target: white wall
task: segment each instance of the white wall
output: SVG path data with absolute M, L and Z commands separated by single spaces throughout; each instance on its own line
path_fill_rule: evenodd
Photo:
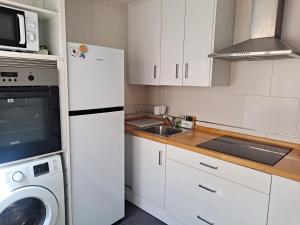
M 151 87 L 149 90 L 149 104 L 165 104 L 169 106 L 171 115 L 176 115 L 180 116 L 185 114 L 196 115 L 197 119 L 227 125 L 229 126 L 219 126 L 213 125 L 214 127 L 267 137 L 295 142 L 300 142 L 300 118 L 299 114 L 300 100 L 300 60 L 291 59 L 287 60 L 276 60 L 248 62 L 238 62 L 232 63 L 231 85 L 227 87 L 201 88 L 197 87 Z M 283 33 L 283 39 L 288 41 L 289 44 L 300 49 L 300 0 L 287 0 L 286 4 Z M 248 38 L 250 34 L 249 29 L 249 17 L 244 13 L 236 13 L 235 41 L 236 43 Z M 244 5 L 250 0 L 237 0 L 237 7 L 248 8 Z M 258 132 L 250 131 L 246 129 L 237 129 L 230 126 L 242 127 L 260 131 Z
M 109 47 L 124 49 L 125 51 L 125 66 L 127 61 L 127 4 L 131 0 L 66 0 L 66 12 L 67 34 L 67 40 L 70 41 Z M 126 81 L 125 88 L 125 113 L 131 113 L 135 112 L 135 105 L 147 102 L 147 91 L 145 91 L 146 87 L 140 86 L 128 85 Z M 126 67 L 125 77 L 127 74 L 127 69 Z

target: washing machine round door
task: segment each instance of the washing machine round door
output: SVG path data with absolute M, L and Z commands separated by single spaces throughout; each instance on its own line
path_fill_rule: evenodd
M 17 189 L 0 198 L 0 224 L 3 225 L 56 225 L 58 214 L 58 210 L 59 206 L 56 198 L 50 191 L 44 188 L 36 186 L 28 186 L 21 188 Z

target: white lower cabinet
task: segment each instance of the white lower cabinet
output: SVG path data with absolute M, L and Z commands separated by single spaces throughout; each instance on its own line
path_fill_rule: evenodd
M 300 183 L 298 182 L 276 176 L 272 176 L 272 184 L 270 200 L 269 217 L 268 221 L 268 225 L 300 225 Z
M 131 171 L 127 173 L 127 177 L 130 177 L 131 183 L 132 192 L 137 195 L 146 200 L 159 207 L 160 208 L 164 208 L 165 200 L 165 172 L 166 162 L 165 164 L 166 156 L 166 145 L 156 142 L 142 138 L 133 136 L 127 137 L 127 142 L 131 137 L 131 165 L 125 167 L 131 169 Z
M 227 216 L 223 213 L 204 204 L 200 202 L 187 197 L 182 194 L 182 193 L 170 190 L 168 190 L 166 194 L 167 198 L 166 205 L 166 209 L 169 215 L 175 218 L 183 224 L 186 225 L 244 225 L 244 224 L 234 219 Z
M 215 175 L 207 172 L 196 167 L 192 157 L 190 162 L 184 154 L 188 155 L 192 152 L 182 149 L 180 159 L 184 164 L 173 160 L 175 153 L 178 149 L 168 145 L 167 152 L 166 197 L 166 209 L 169 214 L 177 219 L 181 222 L 187 225 L 198 224 L 213 225 L 266 225 L 267 221 L 269 200 L 269 195 L 257 190 Z M 227 174 L 220 159 L 217 164 L 219 173 L 226 177 L 232 176 L 235 170 L 229 170 L 232 172 Z M 244 171 L 244 176 L 254 177 L 252 170 Z M 204 156 L 206 160 L 211 157 Z M 201 165 L 201 161 L 197 163 Z M 197 154 L 195 157 L 202 154 Z M 219 171 L 224 168 L 224 171 Z
M 300 182 L 298 182 L 261 172 L 221 160 L 183 149 L 134 136 L 126 135 L 125 153 L 126 179 L 125 183 L 134 197 L 132 201 L 137 205 L 170 225 L 268 225 L 300 225 Z
M 166 209 L 171 215 L 177 218 L 186 225 L 195 224 L 208 224 L 223 225 L 227 224 L 252 225 L 266 225 L 267 221 L 268 206 L 269 200 L 269 195 L 251 189 L 224 179 L 179 163 L 168 159 L 167 164 L 166 201 Z

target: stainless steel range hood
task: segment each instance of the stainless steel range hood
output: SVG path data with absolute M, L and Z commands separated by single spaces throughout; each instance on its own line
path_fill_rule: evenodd
M 227 60 L 231 61 L 252 60 L 265 60 L 269 59 L 300 58 L 300 54 L 296 52 L 289 46 L 280 39 L 281 35 L 282 20 L 284 7 L 284 0 L 252 0 L 251 33 L 251 39 L 241 42 L 232 46 L 213 53 L 207 56 L 209 57 Z

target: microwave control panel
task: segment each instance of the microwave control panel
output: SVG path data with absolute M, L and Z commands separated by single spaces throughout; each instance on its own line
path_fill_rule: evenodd
M 26 41 L 27 49 L 30 49 L 34 51 L 39 51 L 39 42 L 38 17 L 37 13 L 32 12 L 28 11 L 25 11 L 26 31 Z

